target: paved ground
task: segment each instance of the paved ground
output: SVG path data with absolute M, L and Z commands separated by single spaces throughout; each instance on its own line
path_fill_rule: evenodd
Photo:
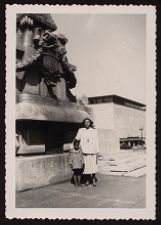
M 137 178 L 131 177 L 111 176 L 97 174 L 98 181 L 96 188 L 91 185 L 84 187 L 85 188 L 79 187 L 77 188 L 69 182 L 65 182 L 60 184 L 47 186 L 42 188 L 34 189 L 26 191 L 16 193 L 16 207 L 21 208 L 21 207 L 30 208 L 145 208 L 145 175 Z

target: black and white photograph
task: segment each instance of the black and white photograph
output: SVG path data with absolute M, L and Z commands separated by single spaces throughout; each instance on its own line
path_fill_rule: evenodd
M 6 12 L 6 73 L 6 173 L 6 215 L 10 218 L 85 218 L 134 219 L 155 218 L 155 7 L 151 6 L 116 6 L 71 6 L 7 5 Z

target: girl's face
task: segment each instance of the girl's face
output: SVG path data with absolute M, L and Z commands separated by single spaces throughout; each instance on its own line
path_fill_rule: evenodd
M 79 143 L 75 143 L 74 145 L 74 149 L 77 150 L 79 149 Z
M 85 129 L 86 127 L 88 129 L 90 126 L 91 125 L 90 120 L 86 119 L 84 122 Z

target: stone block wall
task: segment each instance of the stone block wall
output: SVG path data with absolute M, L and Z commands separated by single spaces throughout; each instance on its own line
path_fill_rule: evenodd
M 72 173 L 71 169 L 69 165 L 69 153 L 65 153 L 63 154 L 48 155 L 44 155 L 25 157 L 17 157 L 16 160 L 16 189 L 17 191 L 21 191 L 29 189 L 43 186 L 57 183 L 67 181 L 65 180 L 70 180 Z
M 114 130 L 102 129 L 97 129 L 98 134 L 99 144 L 100 154 L 104 156 L 109 154 L 110 153 L 115 153 L 119 151 L 120 149 L 119 143 L 119 139 L 115 131 Z
M 100 104 L 90 105 L 90 108 L 91 106 L 94 122 L 94 126 L 95 124 L 96 128 L 101 129 L 106 129 L 110 130 L 114 129 L 113 110 L 113 103 L 109 103 L 107 104 Z
M 146 134 L 145 131 L 145 113 L 147 112 L 137 109 L 131 108 L 129 107 L 116 104 L 114 104 L 114 129 L 117 133 L 120 139 L 121 138 L 125 138 L 129 136 L 133 137 L 142 135 L 141 134 L 140 129 L 141 127 L 143 130 L 143 136 L 144 138 Z

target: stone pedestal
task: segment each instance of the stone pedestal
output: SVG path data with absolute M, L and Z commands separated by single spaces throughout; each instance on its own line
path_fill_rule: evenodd
M 21 191 L 29 189 L 57 183 L 62 182 L 69 180 L 69 183 L 72 175 L 72 173 L 71 169 L 69 165 L 69 154 L 67 153 L 63 153 L 65 154 L 46 155 L 19 157 L 16 158 L 16 189 L 17 191 Z
M 71 93 L 69 89 L 74 88 L 76 84 L 76 79 L 74 73 L 75 67 L 68 63 L 65 46 L 67 39 L 62 35 L 58 35 L 54 36 L 53 33 L 57 28 L 50 14 L 17 14 L 17 40 L 16 91 L 17 95 L 16 108 L 16 159 L 16 189 L 19 191 L 43 186 L 70 179 L 72 173 L 68 163 L 68 154 L 63 153 L 63 148 L 64 144 L 72 142 L 75 136 L 80 124 L 85 118 L 90 117 L 88 113 L 77 105 L 75 97 Z M 46 155 L 43 153 L 51 154 L 53 155 Z M 37 157 L 32 155 L 37 153 Z M 38 34 L 40 38 L 36 37 Z

